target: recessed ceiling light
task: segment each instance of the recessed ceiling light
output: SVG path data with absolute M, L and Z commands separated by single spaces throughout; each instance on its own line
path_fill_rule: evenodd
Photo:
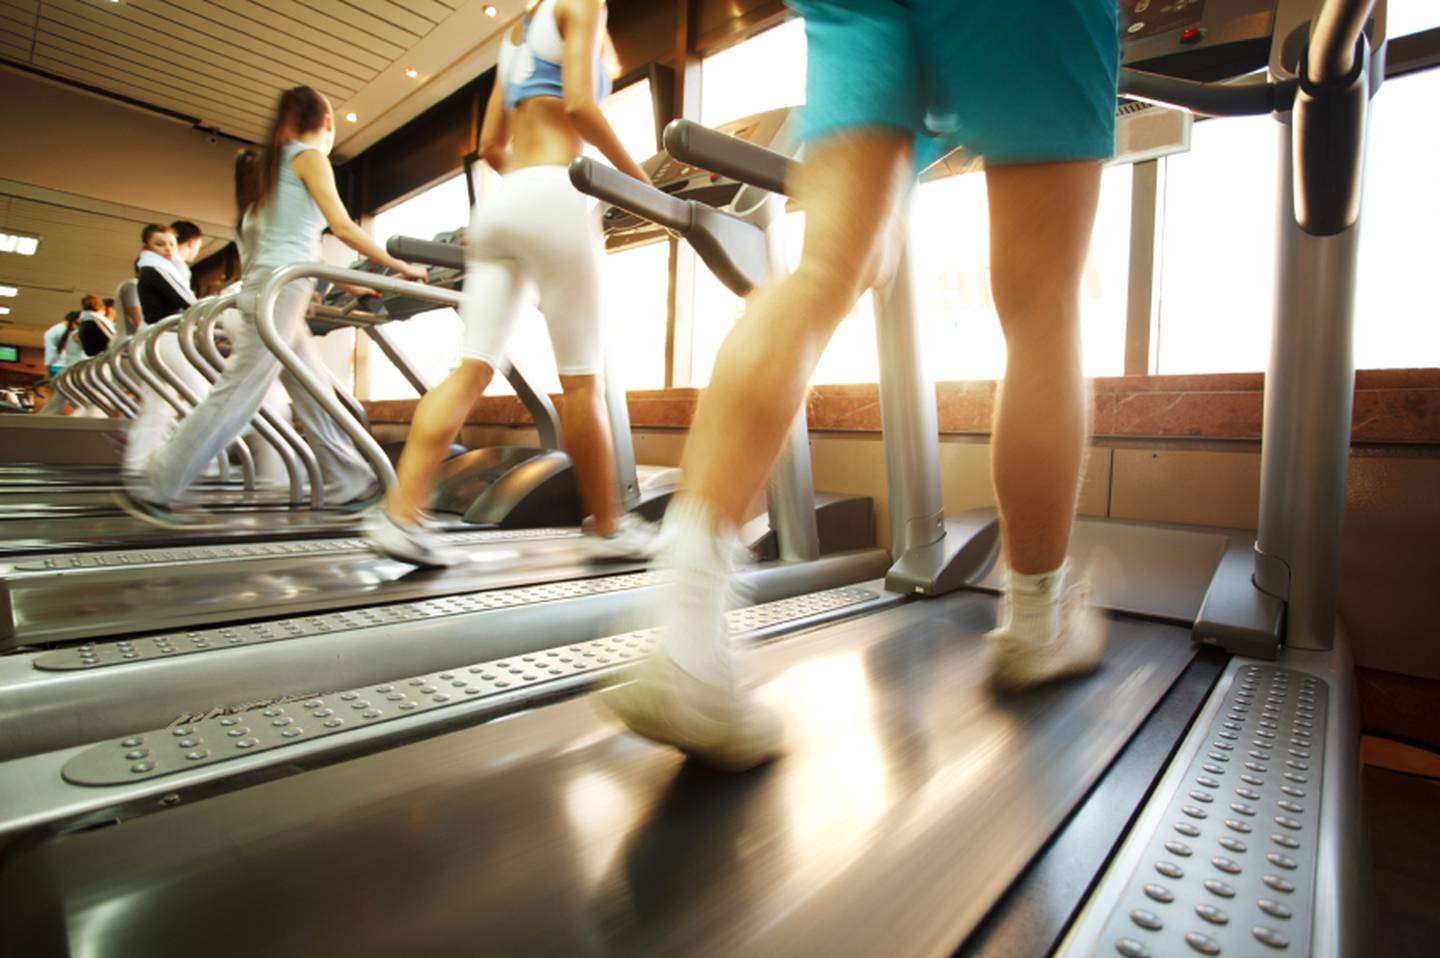
M 28 256 L 35 255 L 40 241 L 38 237 L 16 235 L 0 232 L 0 253 L 15 253 Z
M 404 72 L 407 77 L 413 79 L 417 78 L 419 74 L 415 68 L 407 68 Z
M 345 117 L 348 122 L 353 123 L 358 122 L 358 117 L 356 113 L 352 112 L 348 112 Z
M 12 286 L 0 285 L 0 297 L 14 297 L 18 295 L 18 289 Z
M 11 311 L 9 307 L 0 306 L 0 315 L 8 315 Z
M 495 6 L 487 4 L 482 8 L 482 12 L 488 17 L 495 18 L 499 12 Z

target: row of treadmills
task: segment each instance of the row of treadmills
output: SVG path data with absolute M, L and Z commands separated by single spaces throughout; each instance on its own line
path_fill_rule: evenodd
M 115 469 L 52 456 L 0 467 L 4 555 L 0 578 L 0 955 L 325 954 L 1240 955 L 1360 953 L 1367 881 L 1357 846 L 1358 745 L 1353 681 L 1335 603 L 1353 369 L 1348 347 L 1366 107 L 1383 74 L 1383 2 L 1207 0 L 1149 22 L 1129 4 L 1124 97 L 1212 115 L 1272 113 L 1279 122 L 1283 179 L 1275 335 L 1267 390 L 1258 532 L 1081 520 L 1071 553 L 1092 570 L 1112 639 L 1098 674 L 1008 697 L 986 690 L 979 640 L 996 620 L 999 537 L 990 511 L 943 514 L 934 387 L 926 376 L 909 259 L 875 299 L 891 541 L 877 549 L 870 502 L 814 494 L 802 415 L 748 539 L 761 559 L 744 573 L 753 602 L 729 614 L 735 641 L 752 646 L 765 697 L 787 714 L 792 742 L 784 758 L 743 776 L 719 776 L 626 733 L 588 699 L 651 647 L 658 580 L 641 566 L 582 562 L 571 522 L 481 522 L 469 505 L 454 513 L 454 535 L 474 556 L 458 569 L 424 572 L 374 557 L 324 504 L 285 422 L 268 427 L 290 451 L 291 488 L 279 508 L 255 509 L 240 451 L 205 490 L 229 523 L 170 541 L 82 498 Z M 683 237 L 729 288 L 742 295 L 769 275 L 790 172 L 784 109 L 711 130 L 676 120 L 644 186 L 582 157 L 570 169 L 576 187 L 605 201 L 613 236 L 665 229 Z M 456 289 L 315 265 L 280 270 L 254 308 L 260 334 L 387 478 L 390 460 L 334 384 L 306 371 L 273 332 L 273 293 L 300 274 L 366 284 L 382 292 L 384 308 L 332 299 L 315 320 L 384 333 L 383 324 L 456 299 Z M 76 399 L 119 407 L 146 356 L 146 344 L 75 386 Z M 5 416 L 3 435 L 74 450 L 107 428 Z M 543 448 L 498 465 L 482 449 L 455 457 L 553 476 L 558 434 L 530 393 Z M 395 253 L 453 271 L 456 246 L 397 239 Z M 213 301 L 174 323 L 182 340 L 213 345 Z

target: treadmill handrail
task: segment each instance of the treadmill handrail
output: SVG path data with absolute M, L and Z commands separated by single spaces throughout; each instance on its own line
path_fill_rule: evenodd
M 634 213 L 663 227 L 683 233 L 691 227 L 692 216 L 689 204 L 661 190 L 586 157 L 581 156 L 572 161 L 569 167 L 569 179 L 577 190 Z
M 390 237 L 386 244 L 386 249 L 389 254 L 405 261 L 451 269 L 463 270 L 465 266 L 463 248 L 457 244 L 424 240 L 414 237 L 397 235 Z
M 1218 117 L 1264 115 L 1288 109 L 1295 92 L 1295 82 L 1275 83 L 1268 80 L 1228 83 L 1201 82 L 1132 69 L 1120 69 L 1118 90 L 1121 95 L 1164 106 L 1177 107 L 1196 114 Z
M 186 311 L 177 330 L 178 339 L 183 354 L 209 383 L 215 384 L 225 367 L 224 359 L 214 341 L 216 323 L 225 310 L 232 308 L 238 300 L 238 293 L 228 293 L 204 300 L 203 309 Z M 289 484 L 289 502 L 297 507 L 304 504 L 304 482 L 300 471 L 303 467 L 310 481 L 322 481 L 318 463 L 308 445 L 289 424 L 262 405 L 252 423 L 255 433 L 275 450 L 285 467 Z
M 780 153 L 708 128 L 689 120 L 677 119 L 667 124 L 663 136 L 664 148 L 671 156 L 680 161 L 780 195 L 790 195 L 787 185 L 793 182 L 799 164 Z
M 1305 80 L 1313 86 L 1342 82 L 1351 77 L 1357 66 L 1357 48 L 1375 0 L 1325 0 L 1312 23 L 1309 46 L 1305 60 Z
M 687 241 L 721 282 L 739 297 L 747 296 L 770 275 L 771 259 L 764 230 L 753 222 L 695 200 L 681 200 L 585 157 L 579 157 L 570 165 L 570 179 L 577 189 L 627 211 L 671 229 Z
M 253 295 L 253 314 L 257 330 L 263 343 L 351 440 L 371 466 L 384 489 L 393 488 L 396 482 L 394 469 L 387 455 L 367 429 L 345 407 L 328 383 L 314 370 L 304 363 L 280 334 L 275 322 L 274 307 L 281 290 L 289 283 L 309 278 L 315 278 L 366 286 L 382 292 L 398 293 L 458 309 L 465 299 L 460 291 L 434 287 L 394 277 L 316 263 L 296 263 L 275 270 L 266 276 L 257 294 L 242 293 L 242 301 Z M 317 509 L 324 507 L 323 484 L 312 484 L 311 503 Z

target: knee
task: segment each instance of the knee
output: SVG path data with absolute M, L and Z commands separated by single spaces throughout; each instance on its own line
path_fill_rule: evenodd
M 1044 268 L 1007 268 L 993 267 L 991 274 L 991 292 L 1006 340 L 1049 338 L 1078 331 L 1078 283 Z
M 468 391 L 478 393 L 487 388 L 493 377 L 495 371 L 488 363 L 478 360 L 464 360 L 451 374 L 451 378 L 455 383 Z
M 600 375 L 595 374 L 587 375 L 560 375 L 561 388 L 566 400 L 566 404 L 577 403 L 595 403 L 603 396 L 603 385 Z

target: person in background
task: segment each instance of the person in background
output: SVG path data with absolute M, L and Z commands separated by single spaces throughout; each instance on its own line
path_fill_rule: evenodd
M 50 416 L 63 415 L 69 407 L 69 402 L 61 391 L 53 383 L 63 371 L 76 357 L 72 346 L 78 344 L 78 337 L 74 332 L 80 314 L 76 311 L 66 315 L 65 319 L 47 328 L 43 336 L 45 354 L 44 359 L 50 384 L 49 395 L 38 413 Z
M 770 472 L 818 362 L 836 327 L 867 289 L 887 283 L 895 269 L 916 172 L 958 144 L 984 159 L 990 218 L 990 284 L 1007 346 L 1007 363 L 993 427 L 992 470 L 1008 569 L 997 627 L 984 638 L 989 681 L 1000 690 L 1018 689 L 1099 667 L 1105 640 L 1104 624 L 1088 603 L 1088 581 L 1065 560 L 1078 494 L 1088 423 L 1080 334 L 1080 283 L 1098 200 L 1102 162 L 1113 153 L 1118 59 L 1117 5 L 1111 0 L 1066 0 L 1034 4 L 788 0 L 804 21 L 808 49 L 803 161 L 791 187 L 806 215 L 801 261 L 794 272 L 754 294 L 720 351 L 685 446 L 683 489 L 666 513 L 662 565 L 670 575 L 657 648 L 630 682 L 609 690 L 603 700 L 633 731 L 727 770 L 742 770 L 776 756 L 783 748 L 783 723 L 750 692 L 725 624 L 739 525 Z
M 181 312 L 196 301 L 189 284 L 188 268 L 179 257 L 174 233 L 170 227 L 160 224 L 148 224 L 142 231 L 142 249 L 136 263 L 138 295 L 145 323 L 153 323 Z
M 83 297 L 76 332 L 85 355 L 91 357 L 99 355 L 109 348 L 115 333 L 113 324 L 106 313 L 103 299 L 91 294 Z
M 260 340 L 253 316 L 246 312 L 232 330 L 232 359 L 207 397 L 180 425 L 172 438 L 129 474 L 121 503 L 128 510 L 166 525 L 192 525 L 194 520 L 173 511 L 208 464 L 250 425 L 277 375 L 289 393 L 298 419 L 325 475 L 327 501 L 341 508 L 360 509 L 372 504 L 379 481 L 346 434 Z M 336 237 L 360 253 L 415 281 L 427 279 L 427 271 L 392 257 L 350 218 L 338 194 L 328 155 L 335 142 L 335 120 L 329 100 L 309 86 L 286 89 L 279 100 L 258 174 L 257 198 L 251 208 L 242 211 L 242 234 L 253 216 L 258 229 L 251 258 L 245 264 L 241 302 L 252 302 L 273 270 L 319 260 L 321 231 L 328 222 Z M 277 329 L 304 362 L 320 371 L 324 367 L 305 321 L 315 283 L 309 279 L 292 282 L 279 291 L 273 310 Z
M 143 313 L 138 292 L 138 282 L 134 277 L 123 281 L 116 287 L 116 298 L 121 314 L 116 331 L 123 337 L 128 337 L 139 330 L 144 321 Z
M 564 437 L 587 512 L 583 544 L 594 558 L 647 558 L 653 549 L 654 528 L 622 509 L 617 487 L 602 379 L 604 349 L 598 272 L 602 241 L 586 200 L 568 181 L 567 166 L 589 141 L 621 171 L 647 183 L 647 175 L 624 148 L 598 105 L 610 88 L 601 53 L 608 47 L 604 0 L 541 0 L 530 4 L 501 47 L 497 77 L 486 111 L 480 139 L 482 156 L 502 177 L 498 190 L 475 208 L 467 235 L 463 349 L 459 367 L 420 400 L 397 470 L 398 482 L 364 530 L 373 548 L 385 556 L 423 566 L 446 566 L 459 558 L 424 527 L 424 514 L 445 452 L 458 434 L 471 407 L 483 395 L 503 359 L 528 289 L 537 288 L 564 394 Z
M 46 329 L 43 338 L 45 351 L 44 360 L 49 378 L 53 380 L 68 364 L 65 358 L 67 346 L 74 333 L 75 324 L 79 316 L 79 312 L 72 312 L 63 320 Z
M 177 220 L 169 225 L 176 238 L 176 255 L 180 262 L 184 264 L 187 281 L 189 280 L 189 272 L 199 255 L 204 239 L 203 233 L 195 223 L 183 220 Z

